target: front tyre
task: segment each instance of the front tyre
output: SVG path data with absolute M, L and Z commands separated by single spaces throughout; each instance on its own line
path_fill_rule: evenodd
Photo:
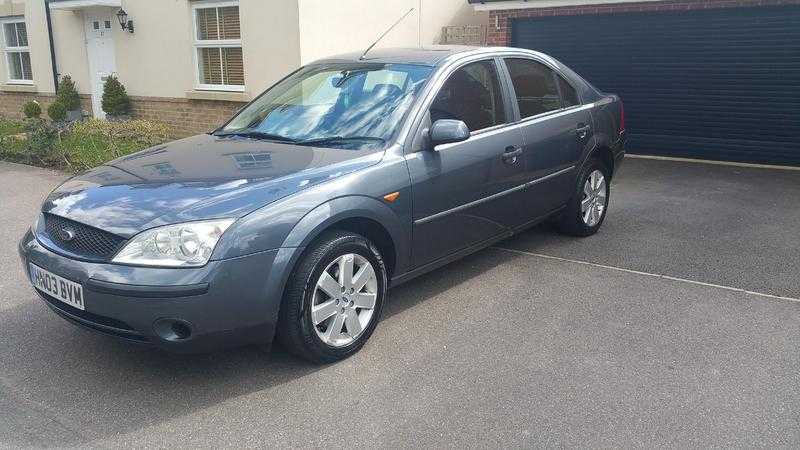
M 289 278 L 280 312 L 277 338 L 290 352 L 316 363 L 328 363 L 347 358 L 359 350 L 370 337 L 379 320 L 386 294 L 387 282 L 387 272 L 382 258 L 376 247 L 364 237 L 350 232 L 336 231 L 326 233 L 310 246 Z
M 578 179 L 576 190 L 560 218 L 558 225 L 559 231 L 566 234 L 583 237 L 595 234 L 601 226 L 605 218 L 608 206 L 610 194 L 610 170 L 598 159 L 592 158 L 585 164 Z

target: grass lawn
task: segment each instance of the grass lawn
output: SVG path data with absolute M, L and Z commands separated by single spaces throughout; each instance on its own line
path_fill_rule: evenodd
M 24 124 L 20 121 L 9 120 L 0 118 L 0 159 L 4 159 L 16 162 L 20 162 L 25 159 L 24 155 L 25 149 L 25 139 L 20 135 L 24 133 Z
M 170 134 L 169 128 L 162 123 L 140 120 L 133 120 L 113 122 L 93 119 L 72 124 L 60 130 L 45 122 L 25 122 L 6 119 L 0 119 L 0 159 L 75 172 L 79 172 L 97 166 L 114 159 L 168 141 Z

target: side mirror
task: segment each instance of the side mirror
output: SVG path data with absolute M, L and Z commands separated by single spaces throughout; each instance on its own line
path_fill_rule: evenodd
M 433 124 L 429 132 L 429 138 L 432 146 L 465 141 L 470 138 L 471 134 L 470 130 L 463 121 L 446 119 L 440 119 Z

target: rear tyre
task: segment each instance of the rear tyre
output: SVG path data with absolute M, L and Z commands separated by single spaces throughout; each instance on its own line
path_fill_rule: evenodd
M 280 310 L 277 337 L 281 344 L 293 354 L 319 364 L 334 362 L 348 357 L 357 352 L 369 338 L 378 324 L 387 290 L 387 272 L 382 258 L 376 247 L 363 236 L 343 231 L 332 231 L 324 234 L 308 248 L 289 279 Z
M 565 234 L 582 237 L 593 235 L 600 229 L 606 216 L 610 195 L 610 170 L 598 159 L 593 158 L 587 161 L 578 178 L 574 193 L 557 223 L 558 230 Z

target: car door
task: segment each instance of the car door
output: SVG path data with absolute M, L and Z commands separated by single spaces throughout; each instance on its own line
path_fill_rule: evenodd
M 591 118 L 588 109 L 581 106 L 576 91 L 557 71 L 540 61 L 528 58 L 504 58 L 520 118 L 521 130 L 524 136 L 524 165 L 529 187 L 526 191 L 526 202 L 532 214 L 531 220 L 541 217 L 564 205 L 574 191 L 574 179 L 583 147 L 591 134 Z
M 414 147 L 406 156 L 413 187 L 413 255 L 415 266 L 420 266 L 450 254 L 508 232 L 514 215 L 518 215 L 514 202 L 520 199 L 521 193 L 513 188 L 523 183 L 524 167 L 520 158 L 516 155 L 521 151 L 522 133 L 508 124 L 513 123 L 508 87 L 501 75 L 498 59 L 485 59 L 465 64 L 452 71 L 433 99 L 427 106 L 425 116 L 417 131 Z M 438 119 L 452 119 L 464 121 L 472 133 L 467 141 L 430 147 L 425 138 L 426 131 Z

